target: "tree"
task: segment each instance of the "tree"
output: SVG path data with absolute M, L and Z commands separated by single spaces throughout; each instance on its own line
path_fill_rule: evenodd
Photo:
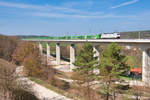
M 42 60 L 40 55 L 39 50 L 36 44 L 35 44 L 31 42 L 22 42 L 16 49 L 13 55 L 13 59 L 17 64 L 22 65 L 24 66 L 26 74 L 29 76 L 35 76 L 39 77 L 42 73 L 43 69 L 42 71 Z
M 16 74 L 16 66 L 2 59 L 0 59 L 0 96 L 1 100 L 38 100 L 34 95 L 34 93 L 30 91 L 31 85 L 27 85 L 29 84 L 25 81 L 22 83 L 23 82 L 19 81 L 20 77 Z
M 17 37 L 13 37 L 9 36 L 0 35 L 0 58 L 2 58 L 6 60 L 11 61 L 12 59 L 12 55 L 18 43 L 18 38 Z
M 20 42 L 20 45 L 19 43 L 16 49 L 13 54 L 13 60 L 18 64 L 22 64 L 25 58 L 26 58 L 31 55 L 33 55 L 37 57 L 38 58 L 40 58 L 40 55 L 38 47 L 33 43 L 31 42 Z
M 75 66 L 79 66 L 75 69 L 74 70 L 75 74 L 74 76 L 75 80 L 78 80 L 77 83 L 83 86 L 85 86 L 86 92 L 85 90 L 86 94 L 85 92 L 87 98 L 85 99 L 88 100 L 92 100 L 92 97 L 90 95 L 90 81 L 91 83 L 94 79 L 93 75 L 94 76 L 93 70 L 96 66 L 98 62 L 97 58 L 94 58 L 93 56 L 95 52 L 93 50 L 93 46 L 91 44 L 87 43 L 83 46 L 83 47 L 79 53 L 79 56 L 77 56 L 74 64 Z
M 109 95 L 110 97 L 111 92 L 114 92 L 115 94 L 115 90 L 116 84 L 114 82 L 117 80 L 119 80 L 118 76 L 124 72 L 128 71 L 129 70 L 129 66 L 127 66 L 126 61 L 127 60 L 125 55 L 121 54 L 121 47 L 116 44 L 117 43 L 113 43 L 111 44 L 104 50 L 103 51 L 101 55 L 101 62 L 99 66 L 100 72 L 100 77 L 104 83 L 104 87 L 105 91 L 103 91 L 106 95 L 106 99 L 109 100 Z

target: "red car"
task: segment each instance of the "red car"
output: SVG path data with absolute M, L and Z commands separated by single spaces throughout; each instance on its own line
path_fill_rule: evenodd
M 131 68 L 130 73 L 132 72 L 134 74 L 142 74 L 142 69 L 140 68 Z
M 128 76 L 135 78 L 141 79 L 142 77 L 142 69 L 140 68 L 131 68 L 130 73 L 130 75 Z

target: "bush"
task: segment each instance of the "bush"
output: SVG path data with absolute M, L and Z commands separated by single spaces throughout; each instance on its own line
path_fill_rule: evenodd
M 23 63 L 26 75 L 36 77 L 41 77 L 42 73 L 42 68 L 40 67 L 42 67 L 38 60 L 33 56 L 31 55 L 25 58 Z
M 66 90 L 70 88 L 70 84 L 69 83 L 62 80 L 58 79 L 55 78 L 51 83 L 52 85 L 64 90 Z
M 57 71 L 53 68 L 51 67 L 53 66 L 47 65 L 49 66 L 44 66 L 43 69 L 43 73 L 41 78 L 44 80 L 48 80 L 50 83 L 54 80 L 56 72 Z
M 84 86 L 78 85 L 77 84 L 73 84 L 71 87 L 71 89 L 69 89 L 69 93 L 71 93 L 75 95 L 75 97 L 78 97 L 82 99 L 80 100 L 103 100 L 97 91 L 90 88 L 90 95 L 89 97 L 89 92 L 88 94 L 89 90 Z M 77 100 L 78 100 L 78 99 L 77 98 Z
M 39 100 L 34 94 L 29 91 L 27 91 L 23 89 L 17 89 L 12 92 L 16 95 L 14 95 L 14 100 Z

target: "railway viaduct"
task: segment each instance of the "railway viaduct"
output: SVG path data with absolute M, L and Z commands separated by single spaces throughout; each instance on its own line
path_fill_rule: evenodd
M 42 40 L 38 39 L 24 39 L 24 41 L 38 42 L 39 44 L 39 48 L 41 55 L 43 51 L 42 48 L 42 44 L 40 43 L 45 42 L 47 43 L 47 57 L 48 59 L 50 56 L 50 46 L 48 44 L 54 42 L 52 43 L 56 43 L 56 61 L 59 66 L 60 62 L 60 54 L 61 52 L 60 47 L 60 43 L 65 43 L 70 44 L 70 68 L 72 69 L 74 68 L 73 63 L 75 60 L 75 44 L 78 43 L 87 43 L 85 42 L 92 43 L 94 48 L 94 49 L 96 52 L 94 56 L 99 56 L 99 52 L 98 51 L 95 47 L 97 45 L 103 45 L 111 43 L 116 43 L 120 45 L 129 46 L 133 46 L 137 48 L 140 48 L 142 52 L 142 81 L 144 82 L 148 82 L 150 79 L 150 39 L 103 39 L 95 40 L 97 39 L 81 40 L 57 40 L 41 39 Z

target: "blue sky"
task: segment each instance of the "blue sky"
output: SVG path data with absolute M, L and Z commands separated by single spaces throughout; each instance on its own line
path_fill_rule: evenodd
M 69 34 L 67 35 L 93 34 L 97 34 L 103 32 L 126 31 L 145 30 L 149 30 L 150 28 L 150 0 L 0 0 L 0 33 L 8 35 L 53 35 L 57 36 L 64 35 Z

